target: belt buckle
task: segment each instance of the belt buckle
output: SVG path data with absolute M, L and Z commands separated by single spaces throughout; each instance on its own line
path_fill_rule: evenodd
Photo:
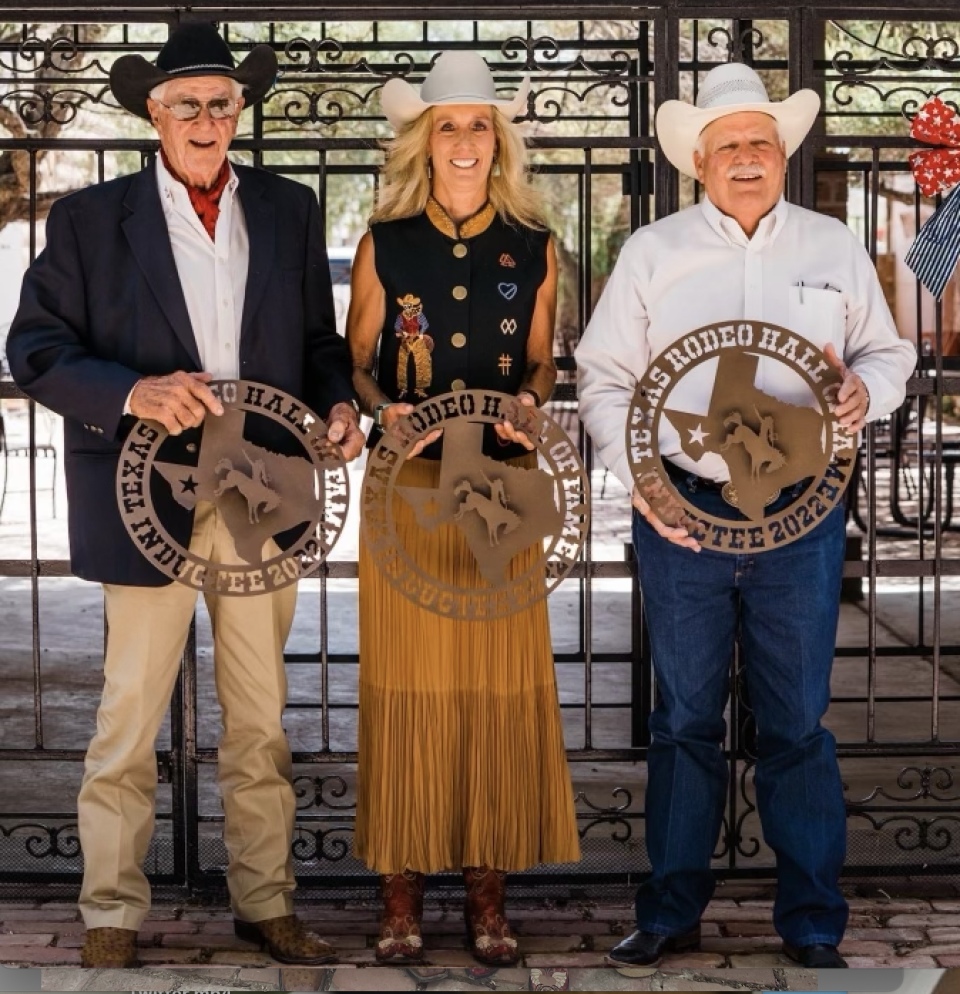
M 728 505 L 739 510 L 739 496 L 736 489 L 730 481 L 724 483 L 721 489 L 721 496 Z M 777 489 L 764 503 L 764 507 L 768 507 L 781 495 L 781 489 Z

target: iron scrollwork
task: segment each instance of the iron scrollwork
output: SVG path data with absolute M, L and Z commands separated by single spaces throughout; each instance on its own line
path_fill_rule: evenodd
M 945 766 L 905 766 L 897 776 L 896 785 L 902 793 L 892 792 L 882 785 L 875 786 L 866 796 L 847 802 L 849 818 L 865 819 L 877 832 L 892 829 L 892 839 L 900 850 L 907 852 L 925 850 L 934 853 L 941 853 L 956 848 L 960 843 L 960 836 L 956 836 L 954 826 L 960 825 L 960 814 L 955 806 L 960 800 L 960 793 L 954 792 L 955 782 L 954 773 Z M 912 804 L 918 805 L 915 811 L 890 809 L 890 804 L 897 806 Z
M 378 76 L 390 75 L 407 76 L 415 67 L 414 57 L 409 53 L 401 52 L 395 54 L 394 59 L 397 69 L 395 73 L 384 73 L 383 67 L 373 67 L 366 57 L 362 57 L 356 61 L 348 64 L 341 61 L 346 50 L 344 44 L 334 38 L 310 39 L 299 36 L 285 43 L 283 54 L 290 64 L 284 67 L 285 71 L 294 73 L 313 74 L 335 73 L 339 75 L 363 73 Z M 326 56 L 327 62 L 321 62 L 319 56 L 322 51 Z M 305 64 L 301 65 L 304 55 L 304 50 L 309 57 Z
M 283 99 L 282 110 L 282 117 L 292 124 L 300 126 L 307 124 L 322 124 L 328 126 L 350 118 L 344 101 L 350 100 L 365 108 L 372 98 L 382 87 L 378 85 L 369 89 L 365 94 L 353 89 L 342 87 L 328 89 L 308 90 L 303 87 L 291 87 L 275 90 L 270 97 L 271 101 Z M 325 100 L 325 106 L 321 110 L 321 104 Z
M 752 55 L 761 49 L 765 43 L 764 35 L 757 27 L 753 26 L 736 33 L 722 26 L 717 26 L 710 30 L 707 36 L 707 42 L 712 47 L 725 47 L 728 62 L 744 62 L 748 53 Z
M 24 32 L 23 36 L 15 55 L 16 62 L 12 64 L 0 58 L 0 69 L 18 75 L 40 74 L 45 72 L 79 74 L 94 70 L 105 75 L 106 71 L 96 58 L 84 64 L 70 65 L 82 57 L 77 41 L 65 35 L 56 35 L 47 39 L 40 38 L 37 34 Z
M 897 814 L 879 817 L 865 810 L 856 812 L 855 816 L 865 819 L 877 831 L 883 831 L 898 823 L 903 822 L 892 834 L 894 842 L 901 851 L 908 852 L 923 850 L 934 852 L 944 852 L 954 847 L 954 835 L 950 825 L 960 825 L 960 817 L 938 814 L 933 817 L 922 817 L 917 815 Z
M 349 790 L 346 780 L 340 776 L 300 776 L 293 779 L 294 790 L 297 801 L 297 810 L 302 812 L 314 808 L 323 808 L 336 811 L 354 811 L 355 801 L 339 805 L 336 801 L 347 796 Z M 307 803 L 299 803 L 303 799 Z
M 8 828 L 0 824 L 0 837 L 11 839 L 16 835 L 27 834 L 24 846 L 27 853 L 34 859 L 41 860 L 53 858 L 73 859 L 80 855 L 80 845 L 76 823 L 56 826 L 37 823 L 25 823 Z
M 581 804 L 589 809 L 589 813 L 578 813 L 577 819 L 588 822 L 579 829 L 580 839 L 585 838 L 593 828 L 599 825 L 608 825 L 614 828 L 610 838 L 617 843 L 627 843 L 632 839 L 633 833 L 632 821 L 642 817 L 641 812 L 629 813 L 633 803 L 632 793 L 626 788 L 616 787 L 611 794 L 613 800 L 622 802 L 605 806 L 596 804 L 590 800 L 585 792 L 581 791 L 575 795 L 575 804 Z
M 960 802 L 960 794 L 944 795 L 944 791 L 950 791 L 955 785 L 954 775 L 948 768 L 940 766 L 932 767 L 907 766 L 901 770 L 897 778 L 897 786 L 903 791 L 914 791 L 908 796 L 896 796 L 891 794 L 881 785 L 875 787 L 868 796 L 848 803 L 855 807 L 869 804 L 879 798 L 897 803 L 907 803 L 922 800 L 930 800 L 946 804 Z
M 835 53 L 832 59 L 833 69 L 846 77 L 866 76 L 879 71 L 904 72 L 956 71 L 960 57 L 960 46 L 956 40 L 950 37 L 926 38 L 914 35 L 903 40 L 899 56 L 892 57 L 888 52 L 859 69 L 856 65 L 857 60 L 850 50 L 841 50 Z
M 581 53 L 573 60 L 563 63 L 557 61 L 561 52 L 561 46 L 554 38 L 547 36 L 524 38 L 520 36 L 512 36 L 501 44 L 501 55 L 508 60 L 516 60 L 523 56 L 523 64 L 512 68 L 532 73 L 544 71 L 569 73 L 578 71 L 603 76 L 627 76 L 630 72 L 632 56 L 622 49 L 611 52 L 606 61 L 590 64 Z M 538 51 L 541 56 L 550 65 L 543 65 L 536 60 Z
M 938 85 L 946 81 L 936 76 L 921 77 L 927 74 L 956 74 L 960 69 L 960 44 L 954 37 L 925 37 L 913 34 L 901 40 L 898 51 L 881 46 L 881 40 L 889 22 L 885 22 L 873 39 L 863 39 L 841 22 L 832 21 L 835 28 L 877 57 L 859 58 L 848 48 L 835 51 L 830 61 L 833 71 L 841 77 L 834 82 L 832 97 L 837 107 L 851 107 L 861 93 L 872 93 L 883 107 L 900 98 L 899 114 L 909 120 L 924 101 L 935 93 L 939 95 L 957 91 L 956 87 Z
M 69 125 L 74 121 L 84 104 L 100 104 L 108 93 L 108 87 L 105 85 L 95 92 L 74 88 L 54 89 L 17 89 L 0 94 L 0 106 L 8 103 L 13 105 L 19 118 L 28 128 L 36 129 L 45 124 Z
M 348 838 L 354 831 L 353 825 L 339 825 L 328 829 L 308 829 L 298 825 L 291 849 L 293 857 L 299 862 L 309 863 L 321 861 L 338 862 L 350 856 L 353 849 Z

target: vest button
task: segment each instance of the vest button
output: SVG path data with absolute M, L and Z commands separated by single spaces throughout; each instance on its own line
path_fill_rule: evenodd
M 461 259 L 467 256 L 468 250 L 466 245 L 462 243 L 458 243 L 453 246 L 453 253 L 456 258 Z
M 461 391 L 465 389 L 466 385 L 464 380 L 458 378 L 452 381 L 451 385 L 451 389 L 455 391 Z
M 466 337 L 463 333 L 457 332 L 451 338 L 451 342 L 454 347 L 459 349 L 465 346 L 466 342 Z
M 467 288 L 461 285 L 458 285 L 453 288 L 452 293 L 453 296 L 456 300 L 461 301 L 467 297 Z

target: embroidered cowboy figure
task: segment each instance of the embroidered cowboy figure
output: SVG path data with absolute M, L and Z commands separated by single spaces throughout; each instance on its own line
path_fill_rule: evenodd
M 424 333 L 430 325 L 423 313 L 421 299 L 407 293 L 403 298 L 396 298 L 403 311 L 397 316 L 395 326 L 396 334 L 401 340 L 398 358 L 398 372 L 397 379 L 400 398 L 406 396 L 408 389 L 408 358 L 413 357 L 415 372 L 415 395 L 424 398 L 428 396 L 426 390 L 432 380 L 432 362 L 430 354 L 435 346 L 432 337 Z

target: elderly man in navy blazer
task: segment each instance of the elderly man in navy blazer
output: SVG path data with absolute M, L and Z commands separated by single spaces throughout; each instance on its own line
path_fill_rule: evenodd
M 85 864 L 80 906 L 87 930 L 81 963 L 91 968 L 136 964 L 136 935 L 150 907 L 150 889 L 141 867 L 153 832 L 156 784 L 155 741 L 172 693 L 197 595 L 188 586 L 171 582 L 138 551 L 123 527 L 115 495 L 115 476 L 121 443 L 138 417 L 164 424 L 190 461 L 203 420 L 223 413 L 207 383 L 213 378 L 243 378 L 267 383 L 299 398 L 328 421 L 330 437 L 353 459 L 362 449 L 348 353 L 337 331 L 319 204 L 310 188 L 264 171 L 233 165 L 225 157 L 242 108 L 261 100 L 277 76 L 277 59 L 269 46 L 257 46 L 238 66 L 212 24 L 190 24 L 175 30 L 153 65 L 138 55 L 119 58 L 111 73 L 111 87 L 121 106 L 154 123 L 162 152 L 146 169 L 59 200 L 48 215 L 46 248 L 28 270 L 7 345 L 11 374 L 28 395 L 64 416 L 71 558 L 75 575 L 102 583 L 108 624 L 104 690 L 78 803 L 78 823 Z M 293 585 L 276 593 L 207 599 L 214 627 L 216 684 L 224 718 L 218 759 L 229 861 L 227 875 L 237 934 L 267 947 L 282 962 L 315 965 L 333 961 L 334 949 L 304 928 L 293 912 L 294 880 L 290 850 L 295 811 L 290 752 L 281 723 L 286 693 L 283 648 L 293 617 L 297 591 Z M 205 502 L 192 513 L 158 492 L 157 510 L 176 540 L 214 561 L 237 562 L 235 546 L 218 510 Z

